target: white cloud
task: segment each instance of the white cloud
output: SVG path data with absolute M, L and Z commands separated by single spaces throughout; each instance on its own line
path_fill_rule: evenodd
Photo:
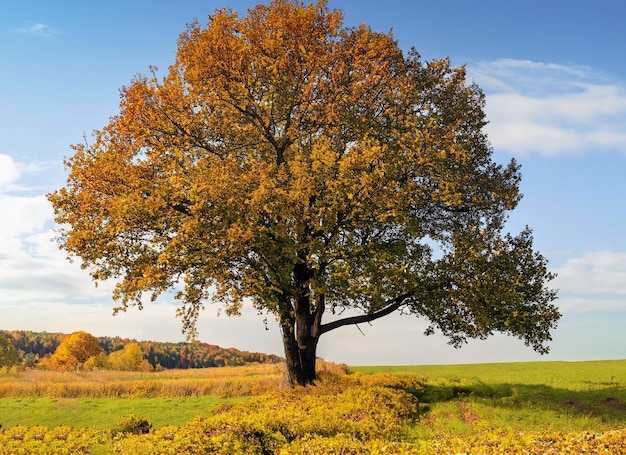
M 51 38 L 59 34 L 59 30 L 56 29 L 46 24 L 33 22 L 27 22 L 21 27 L 14 29 L 15 32 L 22 34 L 37 36 L 44 38 Z
M 26 174 L 37 170 L 37 166 L 18 163 L 9 155 L 0 154 L 0 210 L 3 218 L 0 224 L 0 258 L 17 255 L 26 247 L 25 237 L 42 231 L 52 219 L 52 209 L 45 196 L 39 193 L 29 196 L 30 190 L 21 184 L 21 180 Z
M 585 67 L 559 65 L 519 60 L 501 59 L 470 66 L 469 74 L 485 91 L 487 96 L 486 113 L 489 121 L 486 130 L 495 149 L 504 150 L 516 154 L 540 153 L 546 155 L 583 152 L 602 149 L 626 152 L 626 132 L 623 127 L 626 114 L 626 82 L 613 82 Z
M 600 298 L 594 298 L 594 296 L 571 296 L 567 295 L 563 297 L 560 297 L 557 303 L 562 313 L 567 314 L 584 313 L 588 314 L 597 313 L 626 313 L 626 296 L 611 296 Z
M 72 264 L 65 260 L 65 253 L 61 252 L 52 240 L 55 234 L 52 229 L 53 219 L 53 210 L 45 195 L 24 185 L 23 182 L 31 173 L 39 170 L 37 165 L 19 163 L 9 156 L 0 154 L 0 212 L 3 218 L 0 226 L 0 303 L 13 305 L 46 299 L 62 301 L 69 299 L 102 298 L 107 291 L 110 302 L 110 288 L 102 287 L 95 291 L 86 272 L 80 270 L 79 263 Z
M 17 248 L 21 247 L 21 238 L 25 235 L 40 231 L 44 226 L 52 217 L 52 210 L 48 202 L 43 195 L 33 196 L 16 196 L 4 194 L 0 194 L 0 206 L 2 210 L 3 221 L 0 224 L 0 256 L 4 250 L 13 251 Z
M 10 156 L 4 154 L 0 154 L 0 192 L 4 189 L 18 180 L 20 176 L 20 172 L 19 167 L 13 160 Z
M 562 291 L 577 294 L 609 294 L 626 298 L 626 253 L 604 251 L 588 253 L 578 258 L 572 258 L 565 262 L 562 266 L 555 270 L 558 276 L 555 280 L 556 284 Z
M 51 300 L 44 299 L 40 300 L 20 302 L 12 306 L 8 305 L 1 305 L 3 312 L 3 329 L 14 330 L 27 330 L 69 333 L 79 330 L 84 330 L 96 336 L 118 336 L 143 340 L 168 341 L 181 341 L 185 338 L 180 329 L 181 325 L 179 321 L 175 319 L 175 310 L 173 306 L 165 304 L 154 304 L 146 307 L 143 311 L 133 310 L 116 316 L 112 315 L 113 304 L 105 304 L 93 303 L 79 305 Z

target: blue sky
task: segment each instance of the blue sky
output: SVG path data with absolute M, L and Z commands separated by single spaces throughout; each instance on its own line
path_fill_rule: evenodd
M 358 328 L 346 327 L 327 334 L 320 340 L 319 355 L 328 360 L 353 364 L 418 364 L 626 358 L 626 163 L 626 62 L 624 58 L 626 3 L 622 0 L 485 1 L 365 0 L 328 0 L 331 8 L 343 9 L 348 27 L 363 22 L 382 32 L 392 29 L 403 50 L 414 46 L 426 60 L 449 56 L 454 65 L 467 64 L 469 77 L 483 88 L 487 96 L 488 131 L 497 161 L 504 163 L 514 156 L 522 166 L 524 199 L 510 217 L 509 229 L 516 233 L 527 224 L 533 228 L 536 247 L 549 259 L 551 269 L 559 274 L 553 285 L 560 290 L 557 302 L 564 316 L 554 335 L 551 354 L 539 357 L 518 340 L 497 336 L 487 341 L 473 341 L 458 351 L 448 346 L 444 337 L 422 335 L 427 322 L 395 315 Z M 174 61 L 177 37 L 194 17 L 205 23 L 208 14 L 225 6 L 243 12 L 257 1 L 146 0 L 95 2 L 32 0 L 5 4 L 0 22 L 0 328 L 68 332 L 86 330 L 93 334 L 168 341 L 183 340 L 180 322 L 174 318 L 175 303 L 166 299 L 113 318 L 109 284 L 95 288 L 77 263 L 69 263 L 53 242 L 52 210 L 43 195 L 64 185 L 63 157 L 71 154 L 70 144 L 81 142 L 118 112 L 119 89 L 152 64 L 164 70 Z M 267 332 L 261 318 L 251 308 L 239 318 L 217 317 L 217 308 L 209 306 L 199 321 L 200 340 L 224 346 L 282 354 L 279 330 L 273 324 Z

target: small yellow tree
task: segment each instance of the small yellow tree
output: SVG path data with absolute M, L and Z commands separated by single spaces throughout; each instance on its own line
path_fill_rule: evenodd
M 104 351 L 99 354 L 95 356 L 90 357 L 83 365 L 83 370 L 95 370 L 93 369 L 101 370 L 105 370 L 110 369 L 109 357 L 107 355 Z
M 118 370 L 133 371 L 138 370 L 142 367 L 143 359 L 143 354 L 140 345 L 137 343 L 129 343 L 121 350 L 113 352 L 109 355 L 109 364 L 111 369 Z
M 86 332 L 82 331 L 77 331 L 68 336 L 57 348 L 51 357 L 51 360 L 54 366 L 60 369 L 69 369 L 83 364 L 88 361 L 91 357 L 95 357 L 104 352 L 103 348 L 100 346 L 97 338 Z

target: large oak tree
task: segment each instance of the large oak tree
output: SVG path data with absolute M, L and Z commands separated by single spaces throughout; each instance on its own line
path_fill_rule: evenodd
M 74 145 L 75 155 L 65 160 L 69 175 L 66 186 L 49 195 L 60 227 L 60 247 L 80 258 L 95 280 L 117 279 L 115 294 L 121 309 L 143 305 L 145 293 L 154 299 L 170 288 L 175 290 L 184 329 L 193 335 L 199 312 L 210 301 L 220 302 L 230 314 L 237 314 L 245 301 L 276 318 L 281 328 L 290 384 L 306 384 L 315 379 L 316 346 L 321 335 L 346 325 L 364 323 L 400 311 L 430 320 L 429 334 L 438 329 L 457 347 L 470 338 L 483 338 L 497 331 L 516 336 L 542 354 L 560 315 L 552 302 L 557 294 L 546 285 L 554 276 L 547 270 L 545 258 L 533 249 L 529 228 L 514 236 L 503 232 L 508 213 L 520 201 L 518 164 L 495 164 L 485 132 L 484 97 L 479 87 L 466 81 L 464 67 L 452 67 L 448 59 L 422 62 L 416 50 L 404 54 L 391 34 L 376 33 L 364 25 L 345 29 L 340 11 L 330 10 L 324 0 L 310 5 L 288 0 L 277 0 L 255 7 L 242 17 L 228 9 L 210 15 L 206 28 L 194 21 L 180 37 L 176 59 L 166 76 L 139 76 L 121 91 L 120 113 L 95 135 L 92 144 Z M 331 322 L 323 322 L 328 313 L 335 315 Z

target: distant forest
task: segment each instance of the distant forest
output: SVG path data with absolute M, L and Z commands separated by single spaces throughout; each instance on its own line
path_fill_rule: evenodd
M 144 359 L 156 370 L 165 369 L 181 369 L 245 365 L 253 363 L 278 363 L 284 361 L 280 356 L 255 352 L 240 351 L 234 348 L 226 348 L 197 341 L 172 343 L 168 342 L 142 341 L 117 337 L 96 337 L 107 355 L 111 353 L 123 349 L 128 343 L 138 343 L 141 347 Z M 0 335 L 4 335 L 13 345 L 27 364 L 33 365 L 52 355 L 60 344 L 69 334 L 58 333 L 38 332 L 19 330 L 14 331 L 0 330 Z

